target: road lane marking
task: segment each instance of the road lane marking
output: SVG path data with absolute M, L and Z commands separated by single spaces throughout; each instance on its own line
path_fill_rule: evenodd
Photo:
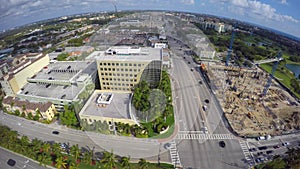
M 236 137 L 234 135 L 230 134 L 203 134 L 202 131 L 179 131 L 176 137 L 176 139 L 185 140 L 217 140 L 232 139 L 236 139 Z

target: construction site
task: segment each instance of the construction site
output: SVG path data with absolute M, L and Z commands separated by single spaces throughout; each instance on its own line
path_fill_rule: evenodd
M 240 136 L 254 137 L 270 135 L 272 136 L 291 133 L 300 129 L 300 107 L 298 102 L 287 92 L 286 92 L 276 80 L 269 78 L 269 74 L 256 67 L 252 69 L 239 68 L 230 66 L 225 66 L 218 63 L 206 63 L 201 65 L 201 69 L 204 73 L 210 83 L 211 86 L 222 107 L 224 114 L 232 128 Z

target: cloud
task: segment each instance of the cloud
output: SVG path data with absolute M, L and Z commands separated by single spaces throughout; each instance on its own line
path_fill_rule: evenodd
M 287 0 L 281 0 L 280 3 L 286 5 L 288 4 Z
M 267 20 L 269 19 L 282 22 L 284 21 L 288 21 L 298 23 L 299 21 L 291 16 L 278 14 L 276 11 L 277 10 L 270 5 L 256 0 L 232 0 L 228 3 L 232 5 L 227 7 L 231 12 L 243 15 L 254 16 L 256 16 L 256 19 L 263 19 Z
M 182 4 L 191 5 L 195 4 L 195 1 L 193 0 L 180 0 L 180 1 Z

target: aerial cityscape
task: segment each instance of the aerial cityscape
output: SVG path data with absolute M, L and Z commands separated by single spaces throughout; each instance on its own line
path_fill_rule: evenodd
M 112 0 L 64 2 L 56 1 L 32 1 L 20 0 L 3 2 L 0 8 L 1 13 L 0 40 L 0 135 L 0 169 L 42 169 L 47 168 L 70 169 L 86 169 L 93 168 L 114 169 L 119 168 L 148 169 L 171 168 L 198 169 L 300 169 L 300 14 L 296 7 L 300 3 L 290 0 L 259 1 L 255 0 L 196 0 L 154 1 Z

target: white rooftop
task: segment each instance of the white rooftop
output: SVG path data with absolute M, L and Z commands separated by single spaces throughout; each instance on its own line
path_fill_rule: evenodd
M 92 53 L 90 57 L 96 57 L 98 61 L 99 60 L 107 60 L 130 61 L 144 61 L 161 60 L 162 58 L 162 54 L 161 49 L 147 47 L 143 48 L 139 47 L 117 46 L 112 46 L 114 47 L 111 47 L 105 51 L 96 51 Z

